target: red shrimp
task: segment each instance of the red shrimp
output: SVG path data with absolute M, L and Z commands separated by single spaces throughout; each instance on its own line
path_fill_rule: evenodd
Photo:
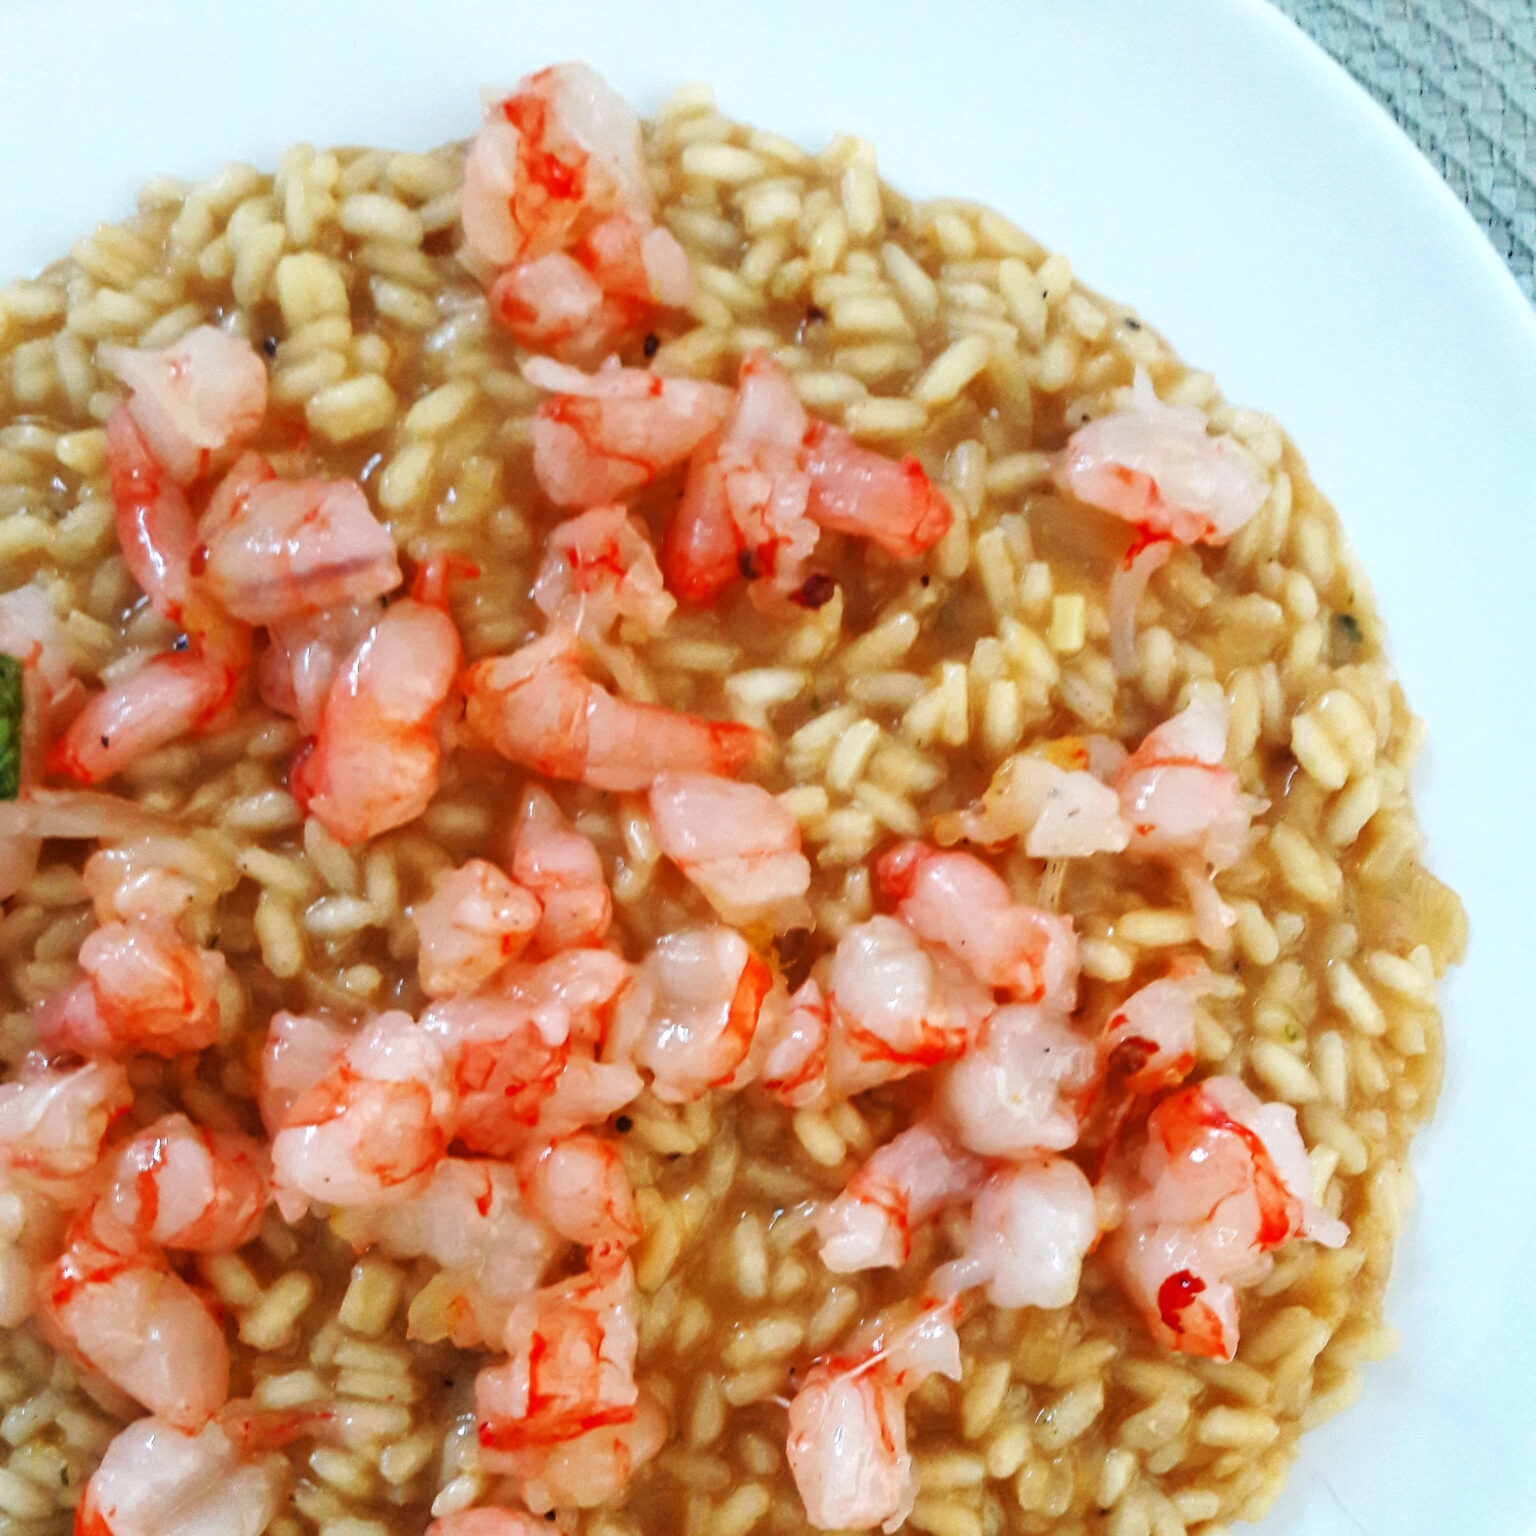
M 585 1132 L 558 1138 L 526 1158 L 519 1177 L 529 1207 L 558 1236 L 588 1249 L 588 1267 L 599 1275 L 619 1263 L 642 1236 L 630 1181 L 618 1152 L 609 1141 Z
M 472 992 L 506 963 L 519 957 L 540 922 L 541 908 L 536 897 L 484 859 L 471 859 L 444 878 L 430 898 L 416 906 L 412 916 L 418 935 L 418 968 L 423 989 L 432 998 Z
M 760 1075 L 761 1087 L 792 1108 L 804 1108 L 817 1102 L 825 1095 L 831 1030 L 831 1008 L 814 978 L 808 978 L 789 999 L 788 1008 L 759 1022 L 758 1042 L 762 1048 Z
M 811 482 L 807 515 L 822 528 L 868 540 L 898 559 L 916 558 L 937 543 L 950 528 L 954 514 L 944 495 L 936 489 L 918 461 L 910 456 L 899 461 L 858 445 L 849 433 L 823 421 L 813 421 L 804 442 L 800 465 Z
M 545 558 L 531 592 L 534 602 L 551 621 L 572 629 L 589 642 L 603 641 L 621 620 L 643 638 L 659 637 L 677 604 L 666 591 L 652 546 L 641 524 L 620 506 L 595 507 L 556 526 L 547 538 Z
M 532 940 L 533 953 L 548 956 L 561 950 L 601 945 L 612 919 L 612 900 L 597 850 L 591 841 L 573 828 L 549 793 L 537 784 L 527 786 L 512 837 L 510 868 L 516 881 L 535 895 L 542 909 Z

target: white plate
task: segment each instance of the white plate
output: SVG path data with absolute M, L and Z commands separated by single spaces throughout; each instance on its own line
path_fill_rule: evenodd
M 1373 578 L 1409 698 L 1431 727 L 1418 792 L 1434 867 L 1464 894 L 1473 926 L 1469 962 L 1446 991 L 1451 1056 L 1440 1116 L 1416 1148 L 1423 1195 L 1401 1247 L 1389 1311 L 1407 1343 L 1392 1361 L 1369 1369 L 1363 1401 L 1307 1440 L 1289 1489 L 1264 1531 L 1339 1536 L 1497 1536 L 1536 1529 L 1536 1334 L 1528 1299 L 1536 1269 L 1536 1060 L 1529 965 L 1536 908 L 1531 670 L 1536 661 L 1536 323 L 1512 281 L 1445 186 L 1347 77 L 1259 0 L 1058 0 L 1045 4 L 691 0 L 667 6 L 298 0 L 233 4 L 9 0 L 0 15 L 0 277 L 32 269 L 61 252 L 95 220 L 128 212 L 133 186 L 153 172 L 196 175 L 238 156 L 267 166 L 291 139 L 423 146 L 472 131 L 478 89 L 560 57 L 586 56 L 646 110 L 683 81 L 709 79 L 725 110 L 816 144 L 841 127 L 873 139 L 888 178 L 910 193 L 965 193 L 989 200 L 1071 256 L 1086 282 L 1137 307 L 1237 400 L 1271 408 L 1296 436 Z

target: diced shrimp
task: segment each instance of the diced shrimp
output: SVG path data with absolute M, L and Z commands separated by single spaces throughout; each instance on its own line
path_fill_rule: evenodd
M 1196 1003 L 1214 984 L 1210 971 L 1201 963 L 1175 965 L 1168 975 L 1133 991 L 1109 1017 L 1100 1043 L 1108 1074 L 1131 1093 L 1146 1094 L 1179 1084 L 1193 1068 L 1196 1057 Z
M 218 1419 L 189 1434 L 161 1417 L 147 1417 L 128 1425 L 113 1439 L 87 1485 L 76 1515 L 75 1536 L 261 1536 L 280 1510 L 288 1483 L 288 1465 L 282 1456 L 250 1450 Z
M 590 1046 L 573 1051 L 550 1093 L 539 1106 L 537 1117 L 530 1128 L 524 1144 L 539 1144 L 603 1122 L 633 1101 L 644 1088 L 643 1078 L 631 1063 L 596 1059 Z
M 413 918 L 418 936 L 418 968 L 423 989 L 432 998 L 472 992 L 506 963 L 519 957 L 538 924 L 541 910 L 538 900 L 494 865 L 482 859 L 471 859 L 447 876 L 428 899 L 415 908 Z
M 878 1525 L 891 1533 L 906 1521 L 915 1501 L 916 1483 L 906 1439 L 905 1407 L 907 1398 L 932 1373 L 959 1380 L 960 1358 L 954 1302 L 928 1306 L 918 1319 L 851 1358 L 836 1358 L 816 1364 L 789 1405 L 788 1462 L 811 1526 L 826 1530 L 861 1530 Z
M 512 94 L 487 108 L 487 121 L 472 143 L 465 162 L 462 214 L 466 242 L 476 256 L 498 267 L 522 262 L 571 245 L 596 220 L 624 210 L 649 221 L 651 198 L 641 147 L 640 121 L 632 108 L 587 65 L 575 61 L 548 68 L 523 79 Z
M 279 1011 L 271 1018 L 258 1072 L 257 1099 L 267 1137 L 276 1137 L 293 1103 L 330 1072 L 344 1052 L 353 1032 L 326 1018 Z
M 452 619 L 443 608 L 408 597 L 387 609 L 330 687 L 312 750 L 295 762 L 290 781 L 298 800 L 341 842 L 352 845 L 414 820 L 427 808 L 438 787 L 442 748 L 437 729 L 440 713 L 452 689 L 461 658 L 460 639 Z
M 646 789 L 660 773 L 686 771 L 735 773 L 755 754 L 762 739 L 757 731 L 733 722 L 710 722 L 696 716 L 615 696 L 584 673 L 575 634 L 558 626 L 549 633 L 510 655 L 475 662 L 464 675 L 468 726 L 510 760 L 555 778 L 585 783 L 601 789 L 630 791 Z
M 114 1061 L 91 1060 L 75 1068 L 50 1068 L 39 1055 L 27 1058 L 18 1076 L 0 1085 L 0 1162 L 8 1174 L 53 1194 L 86 1176 L 96 1166 L 105 1132 L 131 1106 L 133 1096 L 124 1066 Z
M 252 624 L 281 624 L 331 609 L 380 597 L 401 584 L 401 573 L 390 531 L 376 520 L 361 487 L 352 480 L 270 479 L 250 486 L 237 510 L 206 542 L 204 573 L 211 592 L 227 612 Z
M 591 1429 L 633 1421 L 638 1395 L 633 1373 L 637 1346 L 633 1274 L 627 1261 L 599 1276 L 589 1273 L 541 1289 L 513 1306 L 503 1339 L 509 1359 L 479 1371 L 475 1391 L 481 1464 L 486 1470 L 517 1472 L 516 1452 L 571 1440 Z
M 614 1027 L 620 1053 L 651 1074 L 653 1094 L 666 1103 L 683 1103 L 699 1097 L 711 1088 L 735 1084 L 751 1050 L 760 1015 L 773 986 L 773 972 L 735 930 L 717 925 L 670 933 L 659 939 L 639 966 L 634 987 L 622 997 Z
M 919 842 L 904 842 L 889 850 L 876 864 L 876 879 L 884 892 L 898 901 L 897 914 L 924 942 L 945 947 L 983 982 L 1023 1002 L 1047 1001 L 1070 1009 L 1076 992 L 1077 946 L 1070 918 L 1057 916 L 1016 902 L 1005 881 L 973 855 L 957 851 L 941 852 Z
M 230 1252 L 254 1238 L 271 1197 L 269 1158 L 263 1145 L 247 1135 L 197 1126 L 183 1114 L 173 1113 L 153 1122 L 117 1151 L 108 1186 L 91 1213 L 91 1231 L 99 1242 L 120 1252 L 131 1252 L 144 1245 L 204 1253 Z
M 150 920 L 176 921 L 196 904 L 210 905 L 238 882 L 238 872 L 209 855 L 206 845 L 183 834 L 141 835 L 98 848 L 86 861 L 81 874 L 99 922 Z
M 266 410 L 267 370 L 262 358 L 245 339 L 202 324 L 166 349 L 150 350 L 114 346 L 102 348 L 104 361 L 132 391 L 126 407 L 157 460 L 174 480 L 185 486 L 206 473 L 215 454 L 248 441 L 260 425 Z
M 223 1332 L 204 1300 L 157 1256 L 117 1254 L 78 1231 L 64 1254 L 40 1282 L 40 1314 L 46 1336 L 154 1413 L 185 1432 L 198 1430 L 224 1403 L 228 1395 L 229 1353 Z
M 906 925 L 891 917 L 877 916 L 848 929 L 836 947 L 828 976 L 832 1017 L 827 1080 L 830 1091 L 841 1096 L 852 1095 L 961 1055 L 995 1006 L 992 996 L 962 965 L 943 954 L 925 949 Z
M 611 1502 L 624 1492 L 636 1470 L 660 1452 L 668 1437 L 667 1417 L 654 1394 L 642 1388 L 637 1395 L 633 1417 L 625 1422 L 599 1425 L 567 1440 L 494 1455 L 497 1463 L 516 1465 L 523 1502 L 549 1519 L 556 1509 L 593 1508 Z
M 997 1009 L 982 1027 L 972 1047 L 942 1074 L 938 1104 L 962 1145 L 985 1156 L 1021 1157 L 1038 1150 L 1062 1150 L 1075 1144 L 1098 1062 L 1094 1046 L 1053 1011 L 1042 1006 L 1010 1005 Z
M 817 1102 L 826 1092 L 831 1021 L 831 1007 L 814 978 L 807 978 L 791 997 L 787 1009 L 760 1022 L 757 1042 L 762 1049 L 760 1077 L 762 1087 L 788 1106 L 801 1109 Z
M 683 377 L 668 377 L 610 362 L 592 375 L 538 356 L 523 365 L 527 379 L 553 396 L 541 406 L 533 424 L 534 472 L 545 495 L 559 507 L 590 508 L 620 500 L 687 458 L 701 442 L 720 427 L 731 407 L 731 392 L 723 386 Z
M 531 592 L 534 602 L 552 621 L 570 628 L 589 641 L 602 640 L 622 619 L 646 639 L 660 636 L 677 603 L 665 589 L 653 549 L 641 525 L 619 505 L 595 507 L 557 525 L 548 536 L 545 558 Z
M 128 676 L 93 696 L 51 748 L 46 759 L 48 769 L 90 785 L 114 776 L 137 759 L 185 735 L 206 730 L 218 721 L 235 693 L 239 676 L 229 665 L 194 650 L 184 653 L 168 653 L 151 658 Z
M 218 989 L 227 968 L 223 954 L 190 945 L 171 924 L 162 920 L 138 920 L 127 923 L 111 922 L 92 932 L 80 947 L 79 958 L 85 979 L 43 1004 L 33 1018 L 37 1039 L 50 1049 L 110 1055 L 139 1051 L 168 1056 L 205 1049 L 217 1041 L 219 1025 Z
M 453 1136 L 469 1149 L 507 1157 L 532 1142 L 543 1111 L 573 1065 L 573 1050 L 590 1050 L 603 1039 L 613 1002 L 629 983 L 630 967 L 619 957 L 602 949 L 568 950 L 538 965 L 514 964 L 505 970 L 488 993 L 436 1003 L 424 1013 L 421 1026 L 439 1042 L 452 1073 L 457 1102 Z M 639 1079 L 629 1072 L 633 1084 L 620 1104 L 639 1091 Z M 604 1107 L 595 1117 L 600 1120 L 612 1111 Z M 578 1102 L 572 1097 L 565 1113 Z M 579 1119 L 569 1130 L 588 1122 Z
M 663 562 L 670 587 L 687 601 L 705 605 L 741 576 L 767 580 L 779 593 L 794 594 L 806 579 L 806 565 L 821 532 L 807 512 L 812 480 L 800 467 L 801 446 L 811 423 L 786 373 L 762 352 L 743 358 L 736 397 L 728 420 L 717 441 L 705 444 L 693 458 L 682 498 L 663 547 Z
M 1137 369 L 1129 406 L 1080 426 L 1069 440 L 1053 473 L 1058 485 L 1078 500 L 1126 520 L 1149 539 L 1172 539 L 1182 543 L 1223 544 L 1260 509 L 1267 489 L 1245 450 L 1230 436 L 1210 434 L 1208 417 L 1197 407 L 1160 402 L 1145 370 Z
M 562 950 L 600 945 L 607 934 L 612 919 L 612 901 L 596 846 L 573 828 L 547 790 L 531 784 L 525 791 L 512 838 L 510 868 L 518 883 L 535 894 L 542 912 L 531 942 L 534 953 L 549 955 Z
M 311 1200 L 344 1205 L 403 1203 L 424 1188 L 447 1146 L 455 1109 L 451 1078 L 439 1046 L 403 1012 L 382 1013 L 351 1038 L 326 1073 L 292 1100 L 272 1141 L 273 1176 L 278 1207 L 288 1221 L 297 1220 Z
M 1235 1077 L 1215 1077 L 1164 1098 L 1148 1117 L 1146 1143 L 1134 1166 L 1131 1197 L 1109 1247 L 1110 1258 L 1131 1299 L 1143 1313 L 1154 1338 L 1169 1348 L 1219 1359 L 1232 1359 L 1238 1339 L 1238 1288 L 1261 1279 L 1269 1267 L 1268 1253 L 1291 1237 L 1306 1237 L 1332 1248 L 1344 1244 L 1348 1229 L 1311 1199 L 1311 1170 L 1291 1107 L 1262 1103 Z
M 258 696 L 270 708 L 294 719 L 307 737 L 318 733 L 327 697 L 341 669 L 375 627 L 383 611 L 377 600 L 330 609 L 270 626 L 267 644 L 257 657 L 253 675 Z
M 608 1141 L 588 1132 L 558 1138 L 536 1152 L 521 1171 L 522 1185 L 531 1209 L 559 1236 L 589 1249 L 589 1269 L 598 1274 L 622 1261 L 626 1252 L 640 1239 L 641 1231 L 630 1181 L 616 1148 Z
M 767 924 L 775 933 L 811 925 L 811 911 L 805 894 L 810 884 L 810 864 L 801 851 L 799 824 L 774 796 L 760 786 L 702 773 L 669 773 L 658 776 L 650 786 L 648 801 L 654 835 L 663 853 L 674 861 L 725 922 L 736 925 Z
M 1089 768 L 1089 748 L 1079 745 L 1069 758 L 1063 752 L 1014 754 L 997 769 L 979 803 L 964 811 L 940 818 L 936 832 L 941 842 L 966 840 L 991 848 L 1022 836 L 1027 856 L 1042 859 L 1083 857 L 1099 852 L 1123 852 L 1132 834 L 1122 815 L 1119 798 L 1112 786 Z
M 915 558 L 934 546 L 950 528 L 954 514 L 944 495 L 936 489 L 918 461 L 911 456 L 898 461 L 859 445 L 846 430 L 814 420 L 805 439 L 800 465 L 811 482 L 807 513 L 819 527 L 870 541 L 897 558 Z
M 440 1269 L 409 1309 L 409 1337 L 431 1341 L 447 1338 L 460 1348 L 499 1346 L 512 1306 L 535 1290 L 560 1247 L 553 1232 L 524 1201 L 514 1169 L 506 1163 L 450 1157 L 442 1159 L 421 1191 L 400 1204 L 346 1208 L 331 1218 L 334 1232 L 359 1250 L 373 1246 L 394 1259 L 428 1258 Z
M 945 1209 L 970 1198 L 980 1187 L 986 1169 L 980 1160 L 954 1147 L 946 1132 L 920 1121 L 877 1149 L 834 1200 L 823 1209 L 816 1224 L 822 1262 L 830 1270 L 843 1274 L 878 1267 L 900 1268 L 910 1256 L 912 1229 L 925 1223 Z
M 497 1506 L 477 1506 L 454 1512 L 434 1520 L 426 1529 L 425 1536 L 549 1536 L 550 1526 L 527 1511 Z

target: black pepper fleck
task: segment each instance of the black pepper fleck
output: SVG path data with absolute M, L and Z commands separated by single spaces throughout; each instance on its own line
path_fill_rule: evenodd
M 261 345 L 263 353 L 269 358 L 274 358 L 278 347 L 277 337 L 269 335 L 263 339 Z
M 929 587 L 931 583 L 931 576 L 925 572 L 920 578 L 920 586 L 925 589 Z
M 614 1122 L 615 1130 L 620 1134 L 626 1134 L 632 1130 L 634 1122 L 630 1116 L 621 1114 L 616 1117 Z
M 808 323 L 820 323 L 827 319 L 826 313 L 820 306 L 813 304 L 808 306 L 805 312 L 805 318 Z
M 825 573 L 816 572 L 809 575 L 802 584 L 792 595 L 792 600 L 799 605 L 808 609 L 817 610 L 831 600 L 836 591 L 836 584 L 833 578 Z
M 102 735 L 100 738 L 100 744 L 103 749 L 109 748 L 110 742 L 110 738 L 106 735 Z
M 173 651 L 180 653 L 186 652 L 189 648 L 190 643 L 189 638 L 185 633 L 177 636 L 173 643 L 172 647 Z
M 648 359 L 655 355 L 661 345 L 659 336 L 648 332 L 643 339 L 642 348 L 644 356 Z
M 1128 316 L 1124 322 L 1127 328 L 1133 331 L 1138 331 L 1142 329 L 1142 323 L 1137 318 Z

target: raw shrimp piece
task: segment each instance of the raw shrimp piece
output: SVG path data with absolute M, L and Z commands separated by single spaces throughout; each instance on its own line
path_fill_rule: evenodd
M 1023 836 L 1025 852 L 1034 859 L 1068 858 L 1123 851 L 1132 837 L 1115 790 L 1088 768 L 1088 750 L 1081 747 L 1081 764 L 1062 764 L 1058 754 L 1019 753 L 1007 759 L 994 774 L 980 802 L 968 810 L 938 819 L 937 835 L 944 842 L 967 840 L 990 848 Z
M 401 584 L 401 573 L 390 531 L 376 520 L 361 487 L 352 480 L 270 479 L 250 486 L 239 509 L 207 540 L 205 574 L 210 591 L 230 614 L 252 624 L 279 624 L 331 609 L 380 597 Z
M 508 759 L 552 777 L 585 783 L 601 789 L 630 791 L 646 789 L 660 773 L 687 771 L 735 773 L 753 756 L 762 741 L 759 732 L 733 722 L 713 722 L 655 705 L 619 698 L 585 675 L 575 634 L 557 626 L 551 632 L 510 655 L 475 662 L 464 675 L 468 726 Z
M 475 1399 L 482 1466 L 490 1472 L 517 1470 L 505 1461 L 505 1453 L 567 1441 L 598 1427 L 628 1423 L 635 1418 L 638 1395 L 633 1375 L 637 1344 L 633 1274 L 627 1261 L 600 1277 L 589 1273 L 541 1289 L 513 1306 L 503 1339 L 509 1359 L 481 1370 L 476 1379 Z
M 642 152 L 640 122 L 633 109 L 586 64 L 574 62 L 547 68 L 522 80 L 513 94 L 487 107 L 487 121 L 472 143 L 465 162 L 462 215 L 466 242 L 475 255 L 495 266 L 506 266 L 568 247 L 597 220 L 623 210 L 650 222 L 651 198 Z
M 418 966 L 423 990 L 433 998 L 472 992 L 505 964 L 519 956 L 540 921 L 539 900 L 495 866 L 482 859 L 471 859 L 442 881 L 429 899 L 417 906 L 412 916 L 418 933 Z
M 447 1147 L 454 1110 L 452 1083 L 442 1052 L 431 1036 L 401 1011 L 380 1015 L 349 1039 L 341 1054 L 321 1077 L 292 1100 L 273 1139 L 272 1154 L 276 1200 L 286 1220 L 296 1221 L 311 1200 L 344 1205 L 403 1203 L 424 1188 Z
M 624 1491 L 635 1471 L 660 1451 L 668 1438 L 667 1416 L 652 1392 L 640 1390 L 635 1405 L 634 1417 L 623 1423 L 601 1425 L 565 1441 L 495 1455 L 496 1464 L 516 1465 L 522 1499 L 531 1509 L 548 1515 L 556 1509 L 591 1508 L 611 1502 Z
M 1012 1005 L 999 1008 L 983 1025 L 972 1047 L 941 1075 L 938 1103 L 962 1145 L 985 1156 L 1018 1157 L 1039 1150 L 1065 1150 L 1078 1140 L 1080 1122 L 1095 1075 L 1097 1060 L 1093 1043 L 1076 1033 L 1059 1015 L 1042 1006 Z
M 292 789 L 301 802 L 341 843 L 356 844 L 413 820 L 425 810 L 437 790 L 442 751 L 436 724 L 454 683 L 462 653 L 457 629 L 445 609 L 409 597 L 389 607 L 332 683 L 312 750 L 294 763 Z
M 1204 964 L 1179 964 L 1165 977 L 1149 983 L 1128 996 L 1107 1022 L 1101 1043 L 1108 1075 L 1130 1093 L 1145 1094 L 1179 1084 L 1194 1066 L 1196 1051 L 1196 1004 L 1210 989 L 1214 979 Z
M 546 496 L 559 507 L 591 508 L 621 499 L 684 460 L 723 422 L 731 404 L 731 392 L 722 386 L 689 378 L 660 376 L 646 370 L 625 368 L 612 361 L 591 375 L 537 356 L 523 366 L 528 381 L 553 394 L 540 408 L 533 427 L 534 472 Z
M 1078 1166 L 1064 1158 L 1036 1157 L 993 1173 L 978 1191 L 972 1204 L 969 1242 L 964 1256 L 936 1271 L 930 1284 L 943 1295 L 976 1285 L 985 1285 L 988 1299 L 993 1306 L 1058 1308 L 1068 1305 L 1078 1292 L 1082 1260 L 1099 1235 L 1093 1187 Z
M 960 1361 L 955 1302 L 927 1307 L 917 1320 L 854 1357 L 826 1360 L 813 1367 L 789 1406 L 788 1462 L 811 1526 L 826 1530 L 862 1530 L 879 1524 L 886 1533 L 896 1530 L 911 1511 L 917 1489 L 906 1441 L 905 1403 L 926 1376 L 936 1373 L 959 1380 Z
M 1232 1359 L 1238 1339 L 1238 1288 L 1261 1279 L 1269 1268 L 1268 1253 L 1291 1237 L 1306 1237 L 1332 1248 L 1344 1244 L 1348 1228 L 1312 1201 L 1310 1165 L 1290 1107 L 1262 1103 L 1235 1077 L 1215 1077 L 1162 1099 L 1148 1118 L 1146 1142 L 1134 1164 L 1130 1197 L 1108 1253 L 1131 1299 L 1142 1312 L 1155 1339 L 1172 1349 L 1222 1359 Z
M 82 943 L 78 957 L 86 978 L 42 1005 L 33 1019 L 37 1038 L 50 1049 L 109 1055 L 140 1051 L 166 1056 L 205 1049 L 217 1041 L 219 1025 L 218 988 L 227 967 L 223 954 L 189 945 L 172 924 L 163 920 L 137 920 L 127 923 L 111 922 L 97 929 Z
M 157 1257 L 121 1255 L 99 1245 L 87 1233 L 78 1232 L 63 1255 L 39 1282 L 40 1314 L 47 1336 L 149 1410 L 185 1432 L 197 1431 L 223 1404 L 228 1396 L 229 1353 L 221 1328 L 200 1296 Z
M 744 357 L 732 413 L 717 441 L 705 444 L 693 457 L 683 495 L 662 550 L 669 586 L 689 603 L 708 604 L 740 576 L 768 580 L 777 591 L 790 595 L 801 588 L 820 530 L 807 514 L 812 481 L 800 468 L 801 444 L 811 424 L 786 373 L 761 352 Z
M 760 1076 L 762 1087 L 793 1109 L 814 1104 L 825 1095 L 832 1010 L 815 980 L 809 977 L 790 998 L 788 1007 L 779 1014 L 760 1021 L 757 1040 L 762 1049 Z
M 588 838 L 574 830 L 553 798 L 541 786 L 531 785 L 525 790 L 512 841 L 510 867 L 514 878 L 537 897 L 542 911 L 532 939 L 533 952 L 548 955 L 567 949 L 600 945 L 607 934 L 612 918 L 612 901 L 597 850 Z
M 897 914 L 924 942 L 945 947 L 986 985 L 1004 990 L 1019 1002 L 1046 1002 L 1069 1010 L 1074 1000 L 1077 975 L 1077 944 L 1070 920 L 1017 903 L 1004 880 L 976 857 L 959 851 L 941 852 L 919 842 L 904 842 L 889 850 L 876 864 L 876 877 L 882 891 L 898 900 Z
M 1267 488 L 1244 449 L 1232 437 L 1210 434 L 1207 416 L 1195 406 L 1163 404 L 1157 397 L 1147 372 L 1137 369 L 1130 406 L 1081 425 L 1070 438 L 1053 472 L 1058 486 L 1082 502 L 1115 515 L 1134 525 L 1146 539 L 1172 539 L 1182 543 L 1223 544 L 1259 510 Z
M 827 1080 L 830 1091 L 841 1096 L 851 1095 L 961 1055 L 994 1008 L 993 996 L 964 967 L 941 952 L 926 950 L 906 925 L 891 917 L 877 916 L 847 930 L 836 948 L 828 975 L 832 1021 Z
M 176 482 L 185 486 L 206 473 L 215 454 L 249 440 L 259 427 L 266 409 L 267 369 L 261 357 L 245 339 L 202 324 L 168 348 L 156 350 L 103 346 L 103 361 L 132 391 L 126 408 L 157 461 Z
M 529 1159 L 520 1176 L 529 1206 L 556 1235 L 589 1249 L 588 1265 L 595 1275 L 613 1267 L 640 1238 L 641 1230 L 629 1179 L 617 1150 L 608 1141 L 587 1132 L 553 1140 Z
M 557 525 L 548 536 L 545 558 L 532 590 L 533 602 L 554 622 L 574 630 L 592 643 L 604 639 L 621 619 L 645 639 L 660 635 L 677 604 L 665 589 L 653 549 L 641 525 L 619 505 L 595 507 Z
M 68 1187 L 95 1168 L 106 1131 L 132 1104 L 132 1093 L 124 1067 L 119 1062 L 92 1060 L 76 1068 L 56 1069 L 36 1054 L 25 1059 L 19 1075 L 0 1085 L 0 1162 L 8 1174 L 50 1191 Z
M 338 1211 L 332 1219 L 333 1231 L 360 1251 L 371 1246 L 396 1259 L 428 1258 L 441 1268 L 429 1285 L 431 1294 L 412 1303 L 409 1319 L 409 1336 L 430 1341 L 447 1338 L 460 1348 L 499 1346 L 512 1305 L 534 1291 L 560 1247 L 553 1233 L 524 1202 L 514 1168 L 505 1163 L 449 1157 L 440 1162 L 422 1191 L 402 1203 L 385 1206 L 361 1206 Z
M 800 466 L 811 482 L 807 513 L 819 527 L 870 541 L 897 558 L 916 558 L 937 543 L 950 528 L 954 516 L 945 496 L 934 487 L 919 462 L 911 456 L 898 461 L 861 446 L 844 429 L 814 420 L 805 438 Z
M 981 1161 L 957 1149 L 944 1132 L 920 1121 L 877 1149 L 836 1199 L 826 1206 L 816 1222 L 822 1263 L 833 1272 L 848 1273 L 870 1268 L 902 1266 L 910 1255 L 912 1227 L 925 1223 L 946 1208 L 969 1198 L 979 1187 L 986 1171 Z
M 224 1424 L 213 1419 L 192 1435 L 155 1416 L 132 1422 L 112 1440 L 87 1486 L 76 1515 L 75 1536 L 261 1536 L 281 1508 L 288 1481 L 288 1465 L 280 1455 L 250 1453 Z
M 182 653 L 168 653 L 151 658 L 127 677 L 94 695 L 50 749 L 45 760 L 48 770 L 90 785 L 114 776 L 137 759 L 189 733 L 201 732 L 217 722 L 236 691 L 239 676 L 231 666 L 195 650 Z
M 710 1088 L 735 1084 L 752 1047 L 759 1016 L 773 986 L 773 973 L 736 931 L 718 925 L 668 934 L 659 939 L 638 968 L 635 985 L 621 1000 L 615 1026 L 618 1051 L 652 1074 L 651 1091 L 665 1103 L 682 1103 L 700 1097 Z
M 257 657 L 254 673 L 257 694 L 268 707 L 294 719 L 305 734 L 313 737 L 320 728 L 325 702 L 340 670 L 378 623 L 383 610 L 377 600 L 335 608 L 276 624 L 268 629 L 268 643 Z
M 182 1114 L 173 1113 L 153 1122 L 117 1151 L 107 1188 L 91 1213 L 91 1234 L 106 1247 L 128 1253 L 143 1245 L 206 1253 L 230 1252 L 254 1238 L 271 1197 L 270 1164 L 265 1147 L 248 1135 L 199 1127 Z
M 806 897 L 811 875 L 809 863 L 801 851 L 799 827 L 794 817 L 765 788 L 697 772 L 660 774 L 651 785 L 648 800 L 656 842 L 701 892 L 724 921 L 734 925 L 767 924 L 776 933 L 811 925 L 811 913 Z
M 526 1510 L 492 1506 L 479 1506 L 461 1510 L 434 1520 L 426 1529 L 425 1536 L 549 1536 L 550 1526 Z

